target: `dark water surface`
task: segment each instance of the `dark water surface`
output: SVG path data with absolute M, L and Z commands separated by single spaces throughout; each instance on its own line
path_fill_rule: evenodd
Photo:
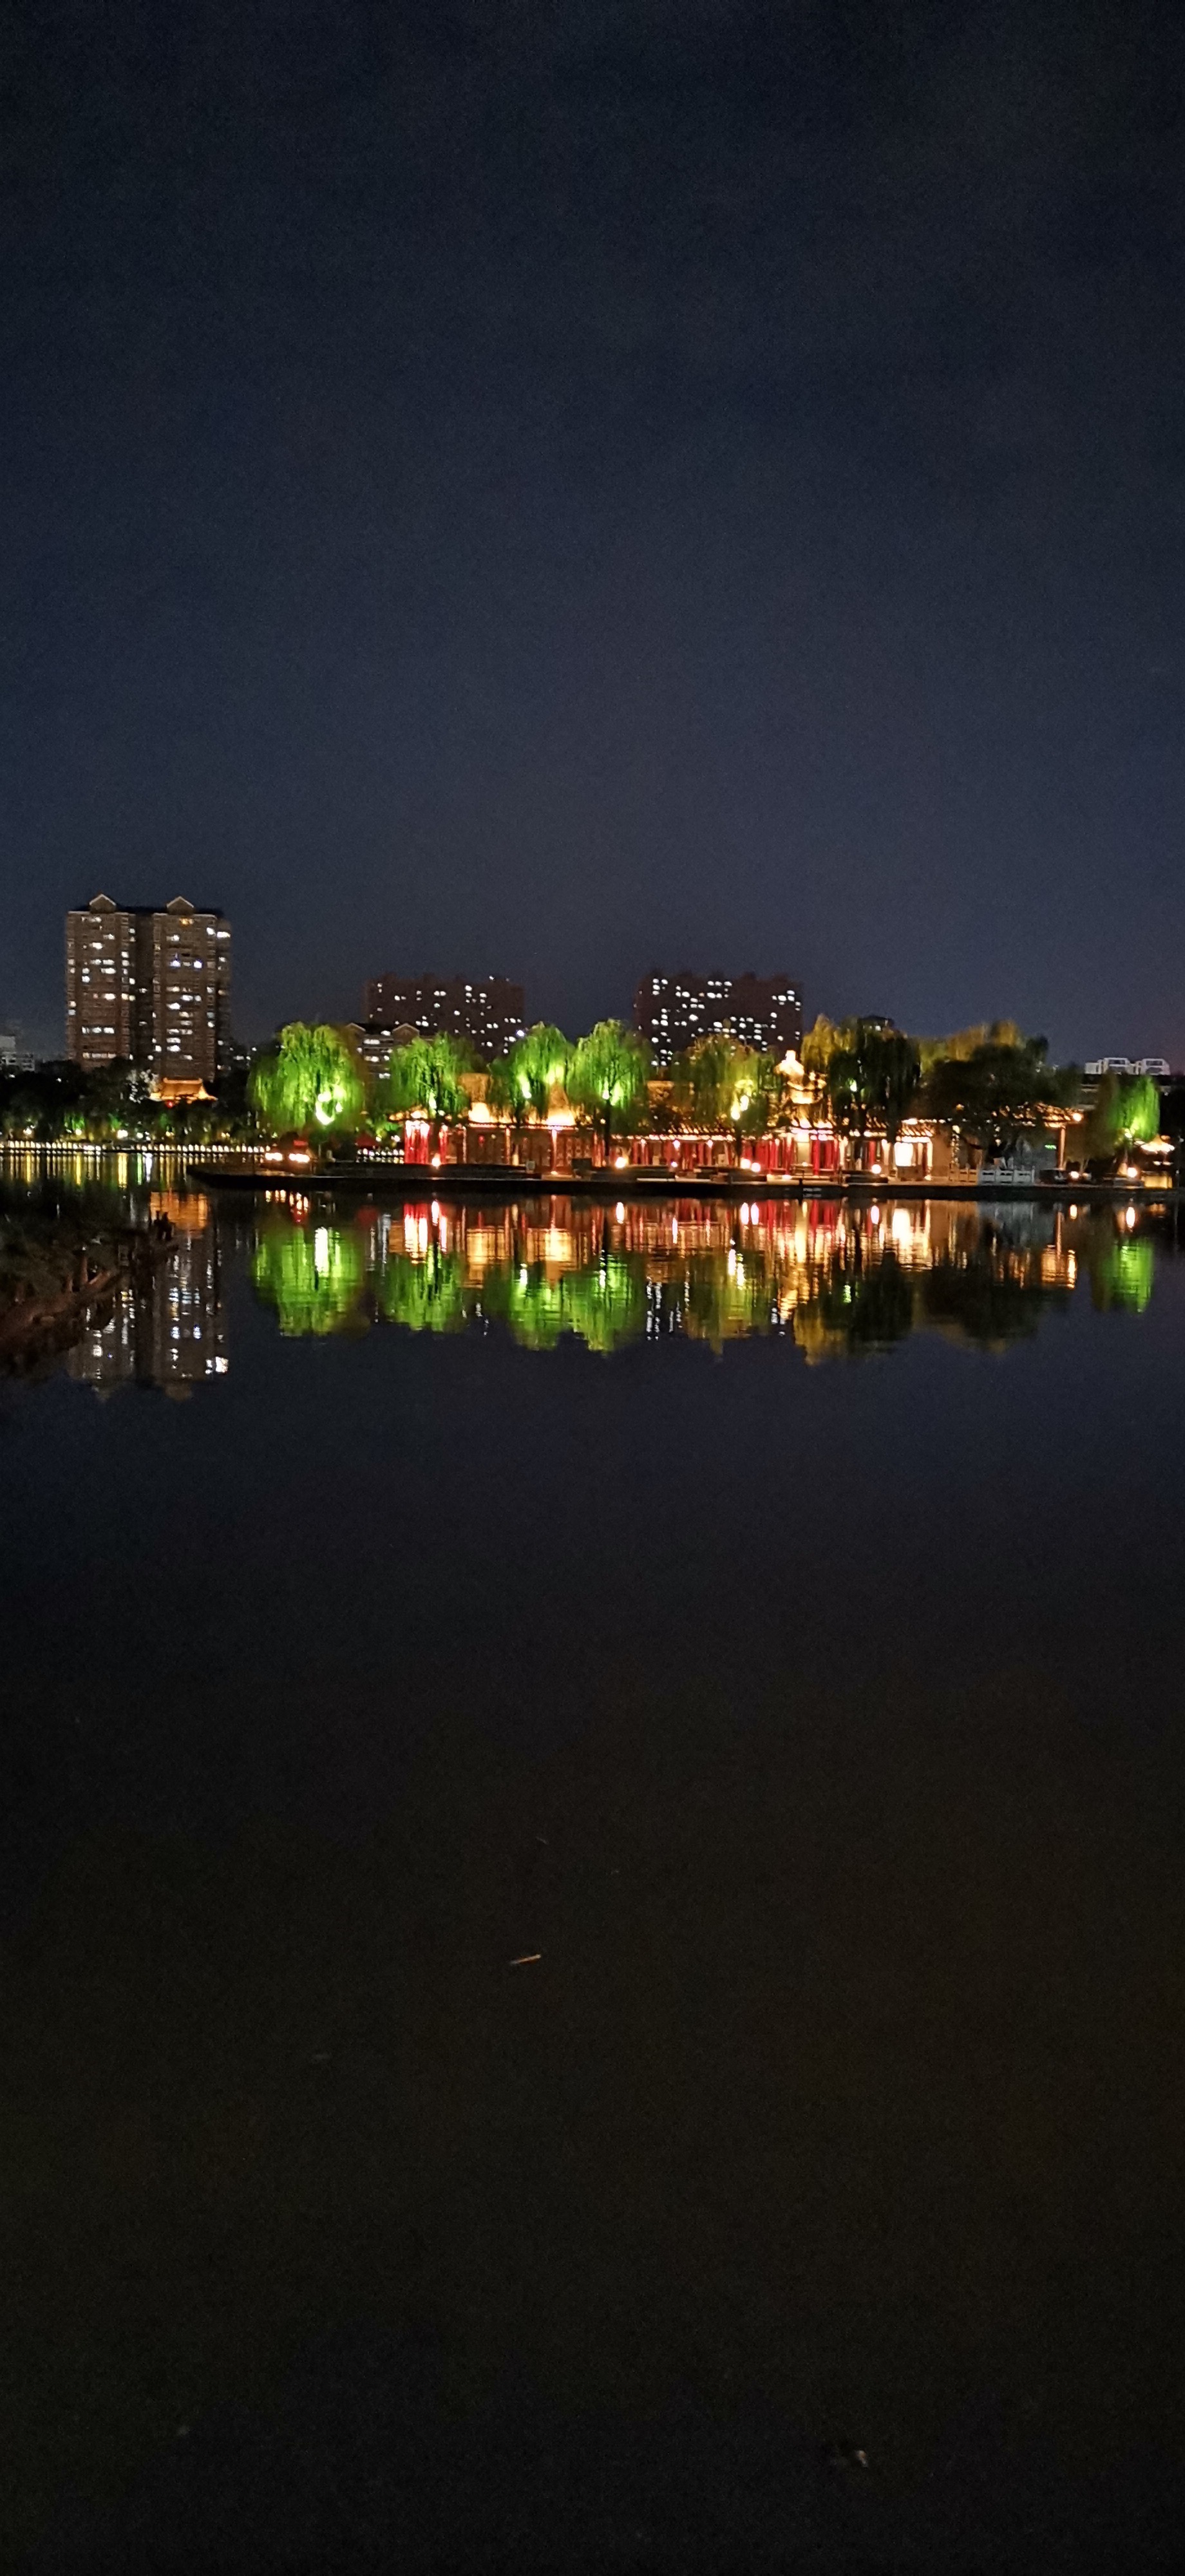
M 42 1379 L 0 1389 L 4 1717 L 2 2037 L 4 2554 L 34 2567 L 959 2568 L 1179 2565 L 1185 2512 L 1182 2334 L 1185 1733 L 1182 1722 L 1185 1280 L 1171 1212 L 785 1207 L 272 1208 L 169 1197 L 178 1245 L 152 1285 Z

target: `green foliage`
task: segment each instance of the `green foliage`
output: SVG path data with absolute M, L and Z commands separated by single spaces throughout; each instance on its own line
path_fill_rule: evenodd
M 466 1291 L 460 1258 L 432 1243 L 424 1260 L 416 1261 L 402 1251 L 389 1252 L 377 1282 L 378 1307 L 386 1320 L 414 1332 L 448 1333 L 463 1330 L 469 1318 L 470 1299 Z
M 552 1024 L 537 1024 L 490 1066 L 489 1105 L 518 1125 L 530 1114 L 541 1121 L 547 1118 L 554 1089 L 563 1085 L 573 1050 L 561 1031 Z
M 967 1061 L 981 1046 L 1023 1047 L 1026 1042 L 1019 1024 L 1009 1019 L 1000 1019 L 989 1023 L 974 1024 L 945 1038 L 921 1038 L 916 1041 L 923 1078 L 927 1078 L 934 1064 L 942 1060 Z
M 265 1227 L 256 1244 L 251 1273 L 257 1295 L 276 1309 L 282 1334 L 288 1337 L 324 1336 L 350 1329 L 366 1329 L 362 1298 L 365 1281 L 365 1247 L 358 1230 L 299 1226 L 286 1216 Z
M 642 1039 L 618 1020 L 600 1021 L 575 1047 L 567 1071 L 567 1089 L 572 1103 L 598 1122 L 604 1133 L 606 1156 L 610 1155 L 614 1130 L 629 1132 L 645 1099 L 650 1054 Z
M 1091 1250 L 1089 1261 L 1092 1304 L 1100 1311 L 1119 1309 L 1142 1314 L 1150 1301 L 1154 1280 L 1154 1246 L 1150 1239 L 1128 1235 Z
M 355 1131 L 365 1104 L 365 1078 L 344 1031 L 326 1024 L 312 1026 L 294 1021 L 281 1031 L 277 1048 L 256 1058 L 248 1084 L 248 1096 L 263 1129 L 273 1134 L 310 1131 L 313 1135 Z
M 502 1318 L 516 1343 L 534 1350 L 552 1350 L 568 1333 L 582 1339 L 590 1350 L 606 1354 L 641 1335 L 645 1329 L 646 1287 L 644 1262 L 604 1251 L 596 1263 L 557 1277 L 541 1264 L 513 1265 L 487 1274 L 481 1296 L 485 1312 Z
M 161 1106 L 152 1100 L 144 1075 L 128 1061 L 119 1059 L 89 1073 L 69 1062 L 52 1063 L 0 1077 L 0 1131 L 9 1136 L 45 1143 L 75 1136 L 102 1143 L 149 1140 L 160 1130 Z
M 725 1032 L 700 1038 L 673 1066 L 671 1099 L 676 1118 L 702 1130 L 729 1133 L 737 1142 L 766 1133 L 780 1108 L 784 1085 L 774 1056 L 750 1049 Z
M 919 1055 L 912 1041 L 899 1031 L 857 1018 L 836 1031 L 837 1043 L 829 1049 L 821 1080 L 831 1117 L 837 1129 L 863 1137 L 871 1123 L 880 1127 L 892 1139 L 914 1104 L 919 1086 Z
M 461 1076 L 471 1069 L 471 1052 L 444 1032 L 419 1037 L 392 1052 L 382 1089 L 386 1108 L 395 1118 L 418 1113 L 434 1123 L 462 1118 L 468 1113 L 469 1101 Z
M 1160 1132 L 1161 1103 L 1158 1085 L 1149 1077 L 1125 1078 L 1109 1072 L 1100 1079 L 1093 1107 L 1077 1142 L 1085 1160 L 1112 1161 L 1133 1144 L 1148 1141 Z
M 925 1085 L 925 1107 L 936 1120 L 956 1130 L 989 1157 L 1013 1151 L 1022 1133 L 1040 1130 L 1059 1108 L 1068 1106 L 1078 1095 L 1080 1077 L 1075 1067 L 1055 1068 L 1047 1062 L 1047 1041 L 1036 1036 L 1017 1044 L 989 1040 L 973 1048 L 967 1057 L 944 1056 L 933 1061 Z
M 820 1084 L 826 1076 L 832 1055 L 844 1041 L 842 1030 L 845 1025 L 849 1030 L 852 1024 L 839 1024 L 820 1013 L 811 1029 L 804 1037 L 800 1050 L 800 1059 L 806 1071 Z

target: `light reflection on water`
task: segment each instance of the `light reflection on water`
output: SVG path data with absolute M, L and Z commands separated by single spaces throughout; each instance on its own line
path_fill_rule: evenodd
M 865 1205 L 825 1200 L 729 1204 L 688 1198 L 614 1206 L 560 1197 L 449 1205 L 427 1199 L 386 1210 L 320 1196 L 232 1202 L 146 1181 L 106 1195 L 124 1223 L 166 1215 L 174 1228 L 173 1249 L 148 1282 L 129 1283 L 61 1361 L 69 1375 L 105 1394 L 134 1381 L 185 1394 L 231 1366 L 223 1283 L 228 1262 L 241 1267 L 285 1338 L 359 1335 L 387 1327 L 418 1334 L 501 1333 L 530 1351 L 550 1352 L 568 1337 L 602 1356 L 676 1336 L 718 1351 L 742 1337 L 781 1337 L 809 1364 L 885 1353 L 919 1330 L 1001 1353 L 1085 1293 L 1098 1310 L 1142 1313 L 1153 1293 L 1156 1260 L 1174 1248 L 1176 1211 L 975 1205 L 937 1200 Z M 92 1208 L 100 1195 L 92 1185 L 76 1202 Z
M 499 1327 L 524 1347 L 548 1351 L 569 1334 L 601 1354 L 671 1335 L 703 1341 L 716 1351 L 738 1337 L 781 1335 L 810 1362 L 885 1351 L 917 1329 L 932 1329 L 998 1351 L 1037 1329 L 1044 1315 L 1064 1305 L 1084 1273 L 1097 1306 L 1141 1310 L 1152 1293 L 1155 1253 L 1151 1232 L 1132 1233 L 1123 1212 L 1078 1217 L 1039 1208 L 998 1213 L 958 1204 L 918 1202 L 867 1209 L 830 1201 L 744 1204 L 738 1209 L 693 1199 L 615 1208 L 557 1198 L 538 1204 L 446 1208 L 434 1203 L 335 1217 L 275 1206 L 257 1222 L 251 1265 L 253 1284 L 287 1335 L 361 1332 L 381 1323 L 440 1333 Z

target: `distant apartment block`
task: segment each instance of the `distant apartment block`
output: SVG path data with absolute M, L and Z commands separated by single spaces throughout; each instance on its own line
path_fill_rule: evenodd
M 1084 1070 L 1087 1077 L 1096 1078 L 1108 1073 L 1124 1075 L 1142 1075 L 1160 1079 L 1168 1078 L 1170 1071 L 1169 1061 L 1162 1056 L 1146 1056 L 1136 1059 L 1116 1055 L 1103 1057 L 1085 1063 Z
M 758 1050 L 782 1055 L 802 1042 L 801 990 L 786 976 L 760 978 L 750 972 L 736 977 L 683 974 L 666 975 L 653 971 L 639 984 L 634 997 L 633 1014 L 635 1030 L 649 1042 L 654 1062 L 662 1067 L 700 1038 L 730 1030 L 739 1041 Z
M 6 1027 L 0 1026 L 0 1074 L 8 1074 L 33 1068 L 34 1058 L 26 1047 L 20 1030 L 12 1026 Z
M 385 973 L 369 982 L 366 988 L 365 1009 L 368 1039 L 380 1042 L 387 1031 L 393 1044 L 400 1028 L 426 1035 L 441 1033 L 467 1040 L 483 1057 L 496 1057 L 526 1032 L 524 988 L 498 975 L 470 980 L 423 975 L 407 978 Z
M 160 1087 L 182 1089 L 213 1083 L 230 1059 L 230 929 L 220 912 L 200 910 L 180 895 L 162 909 L 120 906 L 101 893 L 86 908 L 66 914 L 66 1031 L 68 1056 L 87 1071 L 121 1059 L 131 1061 Z

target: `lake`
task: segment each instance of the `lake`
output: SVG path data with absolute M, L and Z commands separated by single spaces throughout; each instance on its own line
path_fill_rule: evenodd
M 1181 2410 L 1185 1757 L 1182 1717 L 1185 1281 L 1176 1210 L 922 1202 L 383 1204 L 202 1195 L 133 1164 L 116 1182 L 6 1184 L 0 1209 L 55 1203 L 175 1228 L 169 1258 L 44 1373 L 0 1385 L 3 1706 L 4 2555 L 29 2567 L 1008 2568 L 1177 2564 L 1185 2496 Z

